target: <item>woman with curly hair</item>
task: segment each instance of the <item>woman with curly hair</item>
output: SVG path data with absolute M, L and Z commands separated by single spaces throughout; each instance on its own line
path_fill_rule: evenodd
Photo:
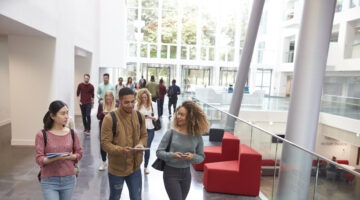
M 134 110 L 137 110 L 142 113 L 145 117 L 145 122 L 148 134 L 147 147 L 150 148 L 154 135 L 155 129 L 154 131 L 153 119 L 155 122 L 158 118 L 158 112 L 156 103 L 151 101 L 151 95 L 149 91 L 145 88 L 141 88 L 143 89 L 138 90 L 136 98 L 137 100 L 135 105 Z M 150 151 L 146 150 L 144 154 L 144 172 L 145 174 L 149 174 L 148 166 L 150 155 Z
M 163 177 L 164 185 L 170 200 L 183 200 L 187 198 L 191 183 L 190 163 L 200 163 L 204 160 L 204 156 L 202 134 L 206 133 L 209 129 L 209 123 L 203 111 L 195 102 L 189 101 L 184 101 L 176 110 L 175 116 L 172 125 L 172 129 L 168 130 L 163 137 L 156 153 L 157 157 L 164 160 L 166 163 L 164 170 Z M 170 141 L 170 148 L 168 152 L 165 150 Z

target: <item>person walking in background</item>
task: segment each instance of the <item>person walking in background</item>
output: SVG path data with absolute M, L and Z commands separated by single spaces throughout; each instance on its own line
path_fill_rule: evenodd
M 129 89 L 134 90 L 135 86 L 133 82 L 133 81 L 132 77 L 128 77 L 126 85 L 126 87 L 131 88 Z
M 75 165 L 82 157 L 82 150 L 79 139 L 76 133 L 72 134 L 72 130 L 65 126 L 68 121 L 68 108 L 66 104 L 61 101 L 53 101 L 49 106 L 48 110 L 43 119 L 44 129 L 39 131 L 36 135 L 35 142 L 35 157 L 36 163 L 41 167 L 41 175 L 40 186 L 45 200 L 51 200 L 55 199 L 64 200 L 71 200 L 76 181 L 75 173 L 76 175 Z M 48 154 L 52 154 L 59 154 L 53 158 L 46 155 Z
M 153 120 L 157 120 L 158 118 L 157 106 L 156 103 L 151 101 L 151 95 L 149 91 L 145 88 L 139 90 L 137 97 L 137 101 L 135 105 L 135 110 L 137 110 L 141 112 L 145 117 L 145 122 L 147 130 L 148 138 L 147 143 L 147 147 L 150 148 L 153 140 L 155 131 L 154 129 Z M 146 150 L 144 156 L 145 161 L 144 162 L 144 172 L 145 174 L 149 174 L 148 166 L 150 155 L 150 150 Z
M 145 88 L 146 86 L 146 79 L 142 78 L 144 77 L 142 75 L 141 78 L 139 81 L 140 88 Z
M 146 87 L 151 94 L 152 98 L 152 101 L 155 102 L 156 102 L 159 96 L 159 87 L 157 83 L 155 83 L 155 77 L 152 75 L 149 83 L 147 83 Z
M 136 100 L 136 97 L 141 88 L 139 83 L 135 83 L 134 92 L 135 98 Z
M 120 90 L 121 89 L 126 86 L 123 84 L 123 79 L 124 78 L 120 77 L 118 79 L 118 84 L 115 85 L 115 99 L 118 100 L 118 94 Z
M 166 163 L 163 174 L 164 185 L 167 193 L 170 200 L 185 200 L 190 189 L 191 181 L 190 163 L 200 163 L 204 160 L 204 156 L 202 134 L 206 133 L 209 129 L 209 123 L 203 111 L 195 102 L 189 101 L 185 101 L 177 108 L 171 129 L 166 132 L 161 141 L 156 152 L 157 157 L 164 160 Z M 170 148 L 169 152 L 165 151 L 166 147 L 170 142 Z
M 124 182 L 125 180 L 130 194 L 130 200 L 141 200 L 142 184 L 142 179 L 140 167 L 142 162 L 143 154 L 143 149 L 147 144 L 147 134 L 146 127 L 144 123 L 145 120 L 143 115 L 134 110 L 135 99 L 134 96 L 134 91 L 126 87 L 120 90 L 119 95 L 119 108 L 114 112 L 116 121 L 116 132 L 113 134 L 113 120 L 111 115 L 106 115 L 103 120 L 101 130 L 101 143 L 103 150 L 108 153 L 108 177 L 110 189 L 110 200 L 120 200 Z
M 90 78 L 90 74 L 84 74 L 84 82 L 80 83 L 77 88 L 77 97 L 79 97 L 79 101 L 81 112 L 84 129 L 82 133 L 89 134 L 91 130 L 91 109 L 93 108 L 94 102 L 94 86 L 89 82 Z
M 164 84 L 164 80 L 162 79 L 160 79 L 159 84 L 159 98 L 157 102 L 158 107 L 158 111 L 159 117 L 161 117 L 163 113 L 163 109 L 164 99 L 166 92 L 166 86 Z
M 111 90 L 115 93 L 116 92 L 114 87 L 113 85 L 109 83 L 109 76 L 111 76 L 107 73 L 103 74 L 103 82 L 99 84 L 97 92 L 97 97 L 99 101 L 99 103 L 103 100 L 105 92 L 109 90 Z
M 168 104 L 169 116 L 170 118 L 172 114 L 171 110 L 171 106 L 173 106 L 173 111 L 174 113 L 177 105 L 178 95 L 179 95 L 181 91 L 180 90 L 180 86 L 179 88 L 176 84 L 176 80 L 174 79 L 172 80 L 172 84 L 173 85 L 169 86 L 167 93 L 168 93 L 168 99 L 169 97 Z
M 110 90 L 109 90 L 105 93 L 104 100 L 104 101 L 99 104 L 98 107 L 97 117 L 99 121 L 99 128 L 100 132 L 99 133 L 101 134 L 101 128 L 103 119 L 105 116 L 106 115 L 112 111 L 115 111 L 118 106 L 115 100 L 115 98 L 113 92 Z M 100 150 L 102 161 L 102 163 L 98 169 L 101 171 L 105 170 L 106 166 L 106 159 L 107 155 L 105 151 L 102 148 L 100 144 Z M 101 139 L 101 135 L 100 134 L 100 137 Z

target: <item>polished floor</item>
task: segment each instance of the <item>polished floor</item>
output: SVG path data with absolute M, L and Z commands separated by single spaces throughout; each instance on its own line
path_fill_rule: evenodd
M 19 147 L 10 145 L 11 131 L 11 124 L 0 127 L 0 158 L 1 162 L 0 167 L 0 200 L 35 200 L 42 199 L 40 188 L 36 176 L 39 169 L 34 160 L 34 147 Z M 98 121 L 94 115 L 92 118 L 92 132 L 90 136 L 86 136 L 81 132 L 82 128 L 81 117 L 76 115 L 75 119 L 76 129 L 80 138 L 84 151 L 82 160 L 80 162 L 80 173 L 77 181 L 77 185 L 72 199 L 81 200 L 81 199 L 92 200 L 102 200 L 107 199 L 109 193 L 107 171 L 97 171 L 101 161 L 99 149 L 99 140 Z M 198 199 L 211 200 L 230 199 L 253 200 L 262 199 L 259 197 L 251 197 L 235 195 L 230 195 L 206 192 L 203 187 L 202 182 L 203 173 L 192 170 L 192 185 L 187 199 Z M 143 174 L 143 200 L 159 200 L 168 199 L 162 180 L 162 173 L 150 168 L 150 174 L 146 175 Z M 169 127 L 169 119 L 166 112 L 161 119 L 163 126 L 162 130 L 156 132 L 154 140 L 152 144 L 150 162 L 151 164 L 155 158 L 155 151 L 164 133 Z M 127 188 L 124 188 L 121 199 L 129 199 Z M 206 135 L 203 141 L 208 144 L 206 140 Z M 163 108 L 167 108 L 165 104 Z

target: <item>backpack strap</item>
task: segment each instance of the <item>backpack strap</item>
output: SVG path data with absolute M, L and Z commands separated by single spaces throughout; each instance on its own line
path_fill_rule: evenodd
M 116 128 L 117 120 L 115 114 L 115 112 L 113 111 L 110 112 L 112 119 L 113 123 L 112 127 L 113 137 L 115 137 L 116 133 Z
M 138 111 L 136 111 L 138 116 L 139 124 L 140 122 L 140 128 L 142 125 L 142 120 L 141 113 Z
M 117 120 L 115 114 L 115 112 L 113 111 L 111 111 L 110 114 L 112 118 L 113 123 L 112 127 L 113 137 L 115 137 L 116 133 L 116 128 Z M 142 126 L 142 120 L 141 113 L 138 111 L 136 111 L 138 116 L 138 121 L 139 119 L 140 126 Z

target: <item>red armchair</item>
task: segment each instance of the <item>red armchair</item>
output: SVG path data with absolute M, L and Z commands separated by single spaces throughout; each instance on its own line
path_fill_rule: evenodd
M 241 144 L 239 148 L 240 150 L 239 155 L 237 160 L 227 161 L 208 163 L 204 165 L 204 176 L 203 183 L 206 190 L 210 192 L 215 192 L 233 194 L 238 194 L 252 196 L 258 196 L 260 189 L 261 163 L 262 156 L 257 152 L 245 144 Z
M 205 158 L 203 162 L 198 164 L 193 164 L 194 169 L 200 171 L 198 170 L 202 171 L 205 163 L 216 162 L 221 161 L 232 160 L 236 160 L 238 157 L 239 149 L 239 145 L 240 141 L 237 137 L 232 134 L 228 132 L 225 132 L 223 137 L 221 146 L 208 146 L 204 147 L 204 150 Z

